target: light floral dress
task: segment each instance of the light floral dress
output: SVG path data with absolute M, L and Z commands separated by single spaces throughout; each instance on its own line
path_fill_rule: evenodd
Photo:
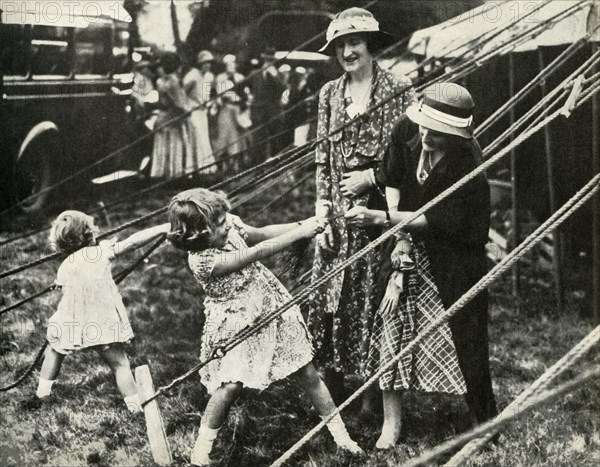
M 85 247 L 73 253 L 66 258 L 58 269 L 56 283 L 62 290 L 62 297 L 56 312 L 49 319 L 47 333 L 48 342 L 53 349 L 60 353 L 67 354 L 73 351 L 89 347 L 106 345 L 118 342 L 127 342 L 134 337 L 125 307 L 120 294 L 112 276 L 111 263 L 115 257 L 114 246 L 115 241 L 102 241 L 96 246 Z
M 188 261 L 195 278 L 207 294 L 204 302 L 206 319 L 203 332 L 200 354 L 200 360 L 208 359 L 214 349 L 243 328 L 280 307 L 292 298 L 290 294 L 276 277 L 261 262 L 255 262 L 227 275 L 215 277 L 211 274 L 219 255 L 238 254 L 239 250 L 247 248 L 245 226 L 237 216 L 228 215 L 228 220 L 232 225 L 226 245 L 222 248 L 215 248 L 189 253 Z M 272 383 L 288 376 L 312 361 L 313 353 L 307 328 L 298 307 L 294 306 L 256 334 L 228 352 L 223 358 L 212 361 L 200 370 L 200 376 L 209 393 L 214 393 L 224 382 L 241 382 L 244 386 L 261 390 L 266 388 Z

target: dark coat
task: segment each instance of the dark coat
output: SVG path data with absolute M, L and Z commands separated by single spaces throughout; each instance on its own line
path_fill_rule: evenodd
M 473 286 L 487 271 L 485 247 L 488 237 L 490 217 L 490 194 L 488 182 L 483 174 L 470 181 L 463 187 L 424 213 L 429 227 L 425 231 L 412 233 L 414 241 L 423 240 L 431 264 L 433 276 L 445 308 L 449 307 Z M 398 188 L 400 192 L 399 211 L 416 211 L 477 167 L 481 160 L 481 150 L 476 140 L 466 141 L 451 148 L 435 166 L 422 186 L 416 179 L 417 166 L 422 148 L 418 127 L 404 115 L 396 124 L 392 132 L 391 142 L 377 174 L 378 182 L 383 186 Z M 474 418 L 480 423 L 496 414 L 496 410 L 489 368 L 488 335 L 487 327 L 488 315 L 487 292 L 483 291 L 450 320 L 460 365 L 467 384 L 467 400 Z M 381 274 L 387 275 L 388 268 L 385 256 Z

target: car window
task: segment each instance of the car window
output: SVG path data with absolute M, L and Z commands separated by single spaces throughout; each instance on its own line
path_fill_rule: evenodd
M 31 69 L 32 75 L 51 75 L 66 76 L 70 74 L 69 45 L 70 31 L 68 31 L 73 28 L 33 25 L 31 44 Z
M 6 76 L 10 76 L 25 77 L 27 73 L 27 54 L 24 52 L 28 49 L 29 35 L 31 28 L 30 26 L 15 24 L 8 24 L 4 25 L 0 24 L 0 44 L 2 44 L 2 48 L 0 56 L 0 71 Z
M 75 47 L 75 66 L 74 71 L 76 75 L 107 75 L 110 71 L 112 67 L 112 30 L 108 25 L 104 24 L 98 25 L 90 24 L 90 26 L 83 28 L 76 28 L 74 41 Z

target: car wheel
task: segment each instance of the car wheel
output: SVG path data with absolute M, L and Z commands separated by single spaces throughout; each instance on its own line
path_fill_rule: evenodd
M 16 173 L 15 191 L 17 200 L 24 212 L 29 213 L 40 211 L 47 203 L 51 194 L 49 188 L 54 181 L 57 164 L 60 153 L 60 145 L 58 135 L 52 133 L 48 133 L 40 136 L 30 143 L 17 160 L 15 169 Z

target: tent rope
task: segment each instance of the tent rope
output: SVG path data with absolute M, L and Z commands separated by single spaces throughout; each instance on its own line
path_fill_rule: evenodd
M 447 310 L 424 329 L 413 340 L 372 376 L 345 401 L 324 420 L 318 424 L 274 462 L 270 467 L 278 467 L 282 465 L 307 442 L 325 426 L 327 422 L 347 407 L 363 393 L 368 387 L 374 383 L 389 369 L 424 340 L 430 337 L 436 332 L 438 327 L 445 323 L 471 300 L 482 291 L 543 239 L 545 235 L 553 230 L 567 219 L 595 194 L 600 186 L 600 173 L 590 181 L 557 211 L 470 289 Z

